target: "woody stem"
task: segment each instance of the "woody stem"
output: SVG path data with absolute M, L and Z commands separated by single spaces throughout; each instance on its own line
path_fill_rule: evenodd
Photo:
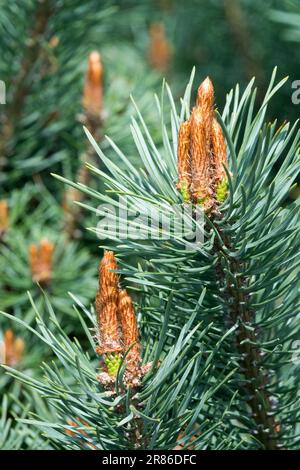
M 264 366 L 262 359 L 263 355 L 259 347 L 258 334 L 255 324 L 256 313 L 251 307 L 248 296 L 243 288 L 249 284 L 249 279 L 242 274 L 245 270 L 245 265 L 240 259 L 226 255 L 223 250 L 223 255 L 226 256 L 229 268 L 236 280 L 235 284 L 229 281 L 220 262 L 217 269 L 219 281 L 225 288 L 226 303 L 230 305 L 228 313 L 230 321 L 234 324 L 238 324 L 235 346 L 239 354 L 240 359 L 240 367 L 241 373 L 244 378 L 245 399 L 251 410 L 253 419 L 256 427 L 255 431 L 255 435 L 265 450 L 273 450 L 278 449 L 278 434 L 276 430 L 278 424 L 272 411 L 271 401 L 268 389 L 269 383 L 267 371 Z M 230 238 L 219 229 L 219 234 L 224 244 L 230 251 L 231 245 Z M 215 248 L 218 255 L 222 249 L 217 241 Z
M 50 1 L 48 0 L 41 0 L 39 2 L 32 22 L 34 26 L 29 35 L 28 45 L 25 51 L 23 59 L 20 66 L 20 70 L 15 80 L 14 85 L 15 92 L 10 104 L 7 108 L 7 112 L 1 134 L 2 146 L 2 154 L 7 155 L 9 142 L 13 134 L 16 124 L 20 118 L 30 87 L 30 82 L 28 79 L 32 68 L 39 56 L 41 48 L 40 40 L 46 30 L 49 18 L 51 14 Z

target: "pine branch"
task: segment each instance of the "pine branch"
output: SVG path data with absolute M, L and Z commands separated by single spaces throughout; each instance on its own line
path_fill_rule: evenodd
M 217 257 L 222 252 L 222 256 L 226 257 L 226 263 L 232 276 L 231 282 L 227 279 L 223 270 L 224 264 L 220 260 L 216 269 L 219 276 L 219 282 L 222 287 L 225 286 L 223 290 L 226 304 L 228 304 L 228 318 L 233 325 L 237 324 L 238 328 L 236 331 L 236 346 L 240 360 L 241 373 L 245 379 L 244 384 L 241 378 L 241 384 L 246 393 L 245 398 L 251 409 L 256 428 L 252 431 L 265 450 L 275 450 L 280 448 L 280 442 L 278 438 L 279 423 L 275 418 L 274 408 L 272 406 L 270 393 L 268 391 L 268 371 L 264 368 L 263 354 L 259 346 L 259 333 L 256 327 L 256 314 L 249 301 L 249 295 L 243 291 L 243 287 L 249 287 L 249 279 L 244 274 L 247 266 L 235 257 L 227 257 L 222 250 L 222 246 L 217 241 L 215 246 Z M 220 230 L 219 235 L 229 253 L 233 251 L 233 247 L 228 236 Z
M 43 429 L 54 448 L 73 449 L 123 450 L 127 449 L 171 449 L 179 444 L 184 448 L 210 448 L 213 442 L 226 449 L 234 438 L 223 439 L 222 431 L 231 403 L 224 405 L 223 400 L 219 398 L 219 392 L 230 379 L 232 372 L 221 381 L 215 382 L 213 371 L 213 354 L 203 355 L 199 346 L 206 336 L 211 327 L 201 328 L 201 324 L 195 325 L 197 310 L 193 311 L 189 320 L 177 335 L 176 326 L 168 322 L 168 311 L 175 308 L 171 298 L 163 322 L 154 328 L 150 327 L 151 333 L 141 339 L 144 351 L 144 361 L 159 359 L 137 388 L 127 388 L 123 380 L 122 364 L 116 378 L 116 392 L 106 390 L 97 379 L 94 354 L 95 344 L 81 310 L 87 317 L 88 323 L 92 322 L 92 327 L 96 327 L 95 316 L 85 309 L 74 295 L 78 319 L 85 331 L 89 340 L 90 347 L 86 351 L 76 339 L 72 341 L 62 328 L 48 299 L 45 315 L 40 313 L 35 306 L 37 326 L 33 328 L 22 320 L 7 314 L 1 313 L 7 318 L 24 327 L 52 350 L 58 360 L 50 364 L 44 363 L 42 367 L 45 377 L 41 380 L 9 367 L 5 367 L 11 376 L 34 389 L 55 409 L 52 417 L 39 410 L 29 419 L 22 419 L 23 423 Z M 219 342 L 218 348 L 232 332 L 232 328 Z M 162 329 L 171 333 L 171 343 L 166 335 L 161 335 Z M 47 324 L 49 316 L 54 329 L 50 329 Z M 199 380 L 203 381 L 204 387 L 199 387 Z M 199 300 L 199 306 L 203 299 L 203 294 Z
M 203 123 L 210 122 L 211 114 L 206 112 L 208 101 L 203 101 L 198 110 L 190 112 L 190 99 L 193 75 L 186 90 L 179 113 L 168 85 L 163 89 L 161 101 L 156 101 L 162 126 L 163 150 L 157 148 L 141 113 L 132 122 L 132 134 L 143 165 L 148 171 L 140 174 L 117 146 L 109 142 L 125 164 L 124 170 L 107 157 L 88 132 L 88 137 L 110 174 L 90 165 L 91 172 L 106 182 L 107 193 L 95 192 L 84 186 L 59 178 L 92 198 L 118 208 L 117 195 L 127 196 L 130 212 L 148 214 L 155 212 L 173 214 L 175 204 L 184 204 L 186 195 L 177 190 L 175 182 L 182 177 L 181 168 L 193 169 L 197 157 L 205 170 L 205 178 L 195 178 L 195 174 L 188 174 L 187 196 L 205 210 L 204 244 L 191 246 L 175 229 L 170 239 L 150 239 L 147 224 L 142 225 L 141 234 L 146 236 L 143 241 L 125 239 L 123 233 L 116 233 L 115 227 L 126 223 L 121 212 L 106 220 L 105 231 L 99 224 L 93 231 L 99 236 L 109 238 L 107 246 L 118 252 L 121 267 L 119 271 L 145 301 L 149 318 L 156 319 L 157 301 L 166 298 L 172 288 L 177 308 L 170 319 L 178 325 L 183 325 L 192 307 L 197 305 L 197 293 L 202 287 L 207 290 L 199 315 L 206 325 L 213 320 L 214 333 L 205 338 L 206 350 L 215 350 L 218 365 L 214 371 L 226 375 L 237 364 L 238 369 L 228 384 L 228 390 L 234 395 L 232 414 L 234 421 L 231 428 L 235 433 L 239 448 L 291 448 L 298 445 L 296 427 L 290 424 L 289 412 L 295 417 L 299 416 L 300 410 L 292 397 L 300 378 L 287 365 L 292 342 L 297 338 L 298 328 L 294 313 L 300 304 L 297 295 L 299 261 L 296 254 L 299 250 L 299 202 L 285 208 L 284 203 L 299 172 L 299 129 L 286 123 L 278 128 L 276 123 L 264 124 L 268 103 L 286 79 L 275 85 L 276 69 L 260 108 L 254 114 L 254 104 L 256 96 L 252 80 L 241 95 L 238 86 L 228 94 L 220 124 L 226 139 L 228 165 L 222 199 L 217 197 L 218 165 L 224 158 L 215 149 L 224 147 L 198 137 L 188 144 L 188 152 L 180 154 L 180 170 L 178 175 L 176 166 L 179 128 L 183 121 L 194 123 L 196 115 L 200 132 L 205 131 L 206 139 L 211 139 L 211 130 L 204 127 Z M 218 338 L 232 326 L 237 330 L 235 340 L 227 339 L 219 350 L 216 346 Z M 166 91 L 171 119 L 171 130 L 168 134 L 164 118 L 164 90 Z M 194 163 L 181 166 L 184 154 Z M 81 206 L 94 213 L 93 202 Z M 221 376 L 215 375 L 215 383 L 222 382 Z M 248 430 L 246 442 L 241 428 Z M 203 152 L 201 144 L 212 150 Z M 202 197 L 203 189 L 207 191 L 205 201 Z M 194 196 L 201 189 L 200 200 Z M 209 88 L 201 86 L 200 93 Z M 275 166 L 282 157 L 282 165 Z M 131 260 L 134 254 L 138 261 Z

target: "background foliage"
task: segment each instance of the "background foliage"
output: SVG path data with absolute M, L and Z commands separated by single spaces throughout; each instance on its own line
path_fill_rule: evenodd
M 298 307 L 298 211 L 297 190 L 291 191 L 299 166 L 297 130 L 282 122 L 299 118 L 299 108 L 291 103 L 292 82 L 298 79 L 299 6 L 297 1 L 260 0 L 159 0 L 89 1 L 20 0 L 10 2 L 0 1 L 0 79 L 6 83 L 6 104 L 0 104 L 0 199 L 8 203 L 8 224 L 0 234 L 0 310 L 7 313 L 0 317 L 0 344 L 9 328 L 25 343 L 21 360 L 9 365 L 10 375 L 0 370 L 0 448 L 76 448 L 123 449 L 137 446 L 133 434 L 141 422 L 151 439 L 138 442 L 141 447 L 168 449 L 177 445 L 205 449 L 259 448 L 262 443 L 252 431 L 258 426 L 254 417 L 249 417 L 248 391 L 238 370 L 242 351 L 236 348 L 236 322 L 224 323 L 223 313 L 228 311 L 228 299 L 221 295 L 229 279 L 246 275 L 246 292 L 258 313 L 249 328 L 264 332 L 257 338 L 243 338 L 259 346 L 266 358 L 261 367 L 270 374 L 269 394 L 275 404 L 284 397 L 278 407 L 280 441 L 288 448 L 299 448 L 298 379 L 287 358 L 298 335 L 298 319 L 294 315 Z M 232 178 L 231 195 L 222 210 L 226 220 L 208 231 L 208 240 L 203 252 L 186 254 L 179 239 L 172 244 L 124 244 L 122 240 L 98 241 L 93 231 L 97 222 L 94 211 L 102 199 L 111 201 L 119 192 L 134 191 L 133 205 L 141 211 L 160 202 L 169 209 L 165 196 L 174 202 L 182 202 L 176 190 L 176 140 L 174 134 L 184 114 L 179 108 L 193 65 L 196 73 L 185 97 L 186 107 L 206 74 L 215 84 L 216 103 L 228 132 Z M 95 322 L 93 306 L 97 283 L 97 267 L 104 245 L 117 249 L 123 286 L 129 288 L 135 300 L 145 348 L 144 362 L 160 359 L 161 365 L 146 377 L 138 402 L 123 390 L 117 397 L 108 397 L 99 389 L 95 374 L 100 362 L 95 356 L 91 330 Z M 104 97 L 103 118 L 96 141 L 100 147 L 92 151 L 91 171 L 85 191 L 77 184 L 87 155 L 93 147 L 83 131 L 85 111 L 81 102 L 89 54 L 93 50 L 100 51 L 104 74 Z M 45 237 L 55 244 L 51 285 L 40 288 L 31 277 L 28 248 Z M 159 67 L 151 55 L 151 28 L 155 23 L 163 24 L 169 58 Z M 278 64 L 280 77 L 290 75 L 278 90 L 269 107 L 265 95 L 273 69 Z M 160 96 L 163 76 L 172 84 L 172 101 L 164 84 L 160 115 L 152 94 Z M 77 192 L 69 194 L 64 184 L 49 173 L 56 173 L 64 181 L 71 181 Z M 231 252 L 238 252 L 242 264 L 236 271 L 230 262 Z M 214 265 L 221 264 L 224 277 L 215 282 Z M 217 256 L 214 243 L 219 239 L 225 257 Z M 227 246 L 222 233 L 228 234 L 233 245 Z M 253 84 L 246 87 L 255 74 L 257 94 Z M 237 82 L 244 94 L 237 89 L 227 95 Z M 131 138 L 130 122 L 138 139 Z

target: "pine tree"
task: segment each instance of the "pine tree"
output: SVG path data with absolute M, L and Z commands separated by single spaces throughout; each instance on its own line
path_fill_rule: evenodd
M 38 337 L 57 356 L 53 364 L 43 363 L 44 379 L 37 379 L 6 365 L 9 374 L 38 391 L 56 410 L 55 422 L 38 412 L 24 422 L 43 429 L 53 447 L 68 449 L 191 449 L 299 449 L 298 425 L 299 419 L 299 378 L 292 361 L 293 343 L 298 334 L 299 247 L 299 202 L 285 203 L 300 169 L 299 138 L 297 124 L 265 122 L 269 103 L 286 79 L 276 83 L 276 69 L 258 111 L 254 111 L 256 92 L 253 79 L 242 94 L 238 86 L 228 94 L 222 115 L 215 109 L 213 84 L 208 78 L 200 85 L 196 99 L 190 102 L 194 71 L 178 110 L 169 86 L 164 83 L 161 98 L 155 98 L 163 146 L 157 146 L 139 109 L 131 125 L 132 138 L 141 161 L 140 171 L 115 144 L 108 140 L 123 166 L 108 158 L 87 129 L 87 137 L 101 160 L 101 168 L 87 162 L 87 167 L 105 188 L 101 192 L 82 183 L 75 183 L 60 176 L 56 177 L 86 195 L 86 203 L 78 202 L 80 207 L 107 216 L 107 212 L 99 210 L 99 203 L 109 204 L 110 217 L 93 229 L 107 251 L 100 264 L 98 292 L 94 309 L 89 310 L 72 294 L 78 323 L 84 331 L 89 343 L 68 336 L 50 299 L 46 299 L 47 309 L 43 312 L 31 301 L 36 314 L 36 328 L 19 318 L 3 314 Z M 192 206 L 186 217 L 193 227 L 203 231 L 203 243 L 195 243 L 171 225 L 171 235 L 162 223 L 157 224 L 154 238 L 149 236 L 147 213 L 158 220 L 163 215 L 175 215 L 178 207 Z M 142 214 L 139 237 L 132 239 L 116 229 L 116 224 L 124 223 L 124 213 L 119 212 L 119 197 L 125 198 L 132 214 Z M 133 220 L 128 226 L 133 230 L 137 221 Z M 203 215 L 204 227 L 197 215 Z
M 99 250 L 84 227 L 93 225 L 92 218 L 74 206 L 73 199 L 78 198 L 78 192 L 70 191 L 62 192 L 61 188 L 49 174 L 49 167 L 65 175 L 83 181 L 85 160 L 95 163 L 95 153 L 82 138 L 82 122 L 101 140 L 108 129 L 118 142 L 128 142 L 127 153 L 132 152 L 133 146 L 127 137 L 128 132 L 122 122 L 126 120 L 131 106 L 129 96 L 132 91 L 141 99 L 142 107 L 151 119 L 152 108 L 149 104 L 150 93 L 144 87 L 156 86 L 158 74 L 149 71 L 141 54 L 131 49 L 124 37 L 114 36 L 117 8 L 109 1 L 100 3 L 93 0 L 85 2 L 36 0 L 0 4 L 0 20 L 2 60 L 0 66 L 0 77 L 6 84 L 6 102 L 0 110 L 0 308 L 32 325 L 35 314 L 27 295 L 28 289 L 40 310 L 44 305 L 43 291 L 47 292 L 55 309 L 59 312 L 59 320 L 68 334 L 76 334 L 84 342 L 85 338 L 78 322 L 74 321 L 74 311 L 68 293 L 72 289 L 86 305 L 93 299 L 96 287 L 96 265 L 89 262 L 94 253 L 99 257 Z M 38 434 L 17 423 L 16 418 L 27 416 L 29 410 L 38 412 L 36 396 L 1 371 L 0 380 L 1 448 L 42 448 L 48 444 L 38 438 Z M 40 341 L 18 324 L 1 317 L 0 324 L 0 362 L 34 377 L 40 377 L 40 361 L 50 361 L 51 353 Z M 103 95 L 102 109 L 98 110 L 101 117 L 94 125 L 84 100 L 89 58 L 93 54 L 98 54 L 103 68 L 103 79 L 96 84 L 98 93 Z M 50 419 L 42 406 L 38 410 Z

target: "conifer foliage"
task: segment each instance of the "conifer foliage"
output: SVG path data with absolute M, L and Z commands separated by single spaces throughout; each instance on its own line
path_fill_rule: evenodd
M 277 69 L 273 70 L 267 90 L 256 90 L 254 78 L 243 89 L 238 85 L 228 93 L 222 111 L 213 76 L 195 84 L 195 67 L 180 99 L 163 78 L 160 95 L 153 95 L 160 73 L 170 73 L 174 51 L 163 23 L 151 22 L 143 59 L 125 43 L 133 32 L 126 29 L 122 43 L 114 42 L 113 26 L 122 22 L 109 1 L 99 7 L 99 2 L 38 1 L 0 7 L 6 14 L 6 21 L 0 20 L 0 28 L 14 30 L 13 17 L 28 40 L 24 45 L 14 33 L 13 44 L 4 37 L 0 41 L 7 45 L 7 59 L 0 69 L 6 81 L 14 75 L 0 129 L 0 180 L 3 185 L 0 195 L 0 449 L 149 450 L 271 450 L 300 448 L 299 375 L 294 353 L 299 341 L 299 238 L 300 216 L 299 199 L 289 200 L 300 171 L 300 132 L 298 123 L 269 121 L 270 110 L 287 78 L 279 80 Z M 10 60 L 17 45 L 22 45 L 15 60 Z M 86 31 L 81 30 L 81 17 L 85 17 Z M 72 29 L 61 27 L 72 18 Z M 285 23 L 294 24 L 290 15 Z
M 276 83 L 276 69 L 260 109 L 255 113 L 253 107 L 255 92 L 252 81 L 241 95 L 239 87 L 229 93 L 222 116 L 215 111 L 212 99 L 213 83 L 207 79 L 199 87 L 196 106 L 190 113 L 191 78 L 178 112 L 168 85 L 163 86 L 161 101 L 157 101 L 164 146 L 158 150 L 141 114 L 132 122 L 132 133 L 138 154 L 149 171 L 142 178 L 118 148 L 112 144 L 125 165 L 123 170 L 105 156 L 88 131 L 88 137 L 106 167 L 107 173 L 88 163 L 91 171 L 106 182 L 106 192 L 91 192 L 84 184 L 68 183 L 92 197 L 84 207 L 93 211 L 92 198 L 118 206 L 117 195 L 128 195 L 131 211 L 147 213 L 152 209 L 172 213 L 176 204 L 186 204 L 186 198 L 176 182 L 182 175 L 182 159 L 176 160 L 182 149 L 182 122 L 190 122 L 190 138 L 186 147 L 190 168 L 187 174 L 187 186 L 195 210 L 204 210 L 204 243 L 186 245 L 185 239 L 174 231 L 172 239 L 131 240 L 114 234 L 114 217 L 105 229 L 119 263 L 111 251 L 105 253 L 99 269 L 99 288 L 96 298 L 96 314 L 85 309 L 74 296 L 78 318 L 90 341 L 89 350 L 67 337 L 48 300 L 48 311 L 55 330 L 50 330 L 44 316 L 37 309 L 37 330 L 27 327 L 51 348 L 75 381 L 74 387 L 61 383 L 60 365 L 53 369 L 44 364 L 47 381 L 37 381 L 13 369 L 9 372 L 49 397 L 58 411 L 59 423 L 44 422 L 40 418 L 27 421 L 40 427 L 46 424 L 47 436 L 55 446 L 70 448 L 124 449 L 129 448 L 165 449 L 178 447 L 197 449 L 214 448 L 269 449 L 298 447 L 297 426 L 300 406 L 295 397 L 299 379 L 293 372 L 291 357 L 292 344 L 298 333 L 296 312 L 299 304 L 296 285 L 299 281 L 299 236 L 299 203 L 284 204 L 299 170 L 299 132 L 296 125 L 264 124 L 268 103 L 285 80 Z M 216 182 L 226 180 L 223 200 L 217 200 Z M 171 112 L 171 127 L 165 125 L 163 105 Z M 124 288 L 135 291 L 137 315 L 130 297 Z M 94 339 L 85 321 L 92 322 L 96 334 Z M 103 358 L 98 375 L 96 351 Z M 203 192 L 211 198 L 209 206 L 203 203 Z M 286 156 L 278 169 L 274 166 L 282 155 Z M 195 160 L 201 162 L 200 179 Z M 216 146 L 215 127 L 220 144 Z M 94 232 L 102 234 L 98 224 Z M 120 223 L 122 214 L 114 216 Z M 59 395 L 63 386 L 64 396 Z

